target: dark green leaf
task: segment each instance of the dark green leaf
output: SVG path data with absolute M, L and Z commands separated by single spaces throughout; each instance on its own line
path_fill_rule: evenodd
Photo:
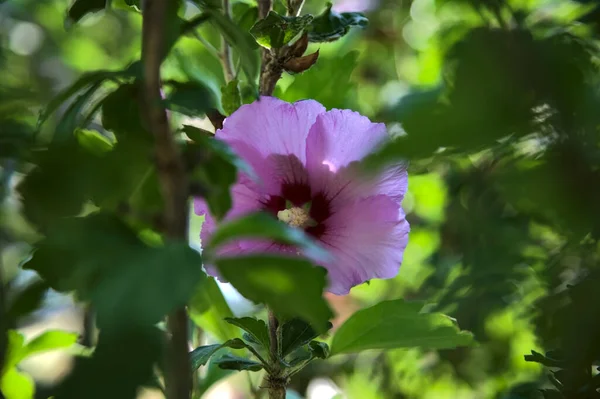
M 215 361 L 215 362 L 220 368 L 228 370 L 251 371 L 257 372 L 263 369 L 263 365 L 261 363 L 240 357 L 235 356 L 230 354 L 227 354 L 222 357 Z
M 247 332 L 253 337 L 255 341 L 261 345 L 267 350 L 270 346 L 269 335 L 266 323 L 262 320 L 250 317 L 245 317 L 241 318 L 226 318 L 225 321 L 242 329 Z
M 198 184 L 202 190 L 201 194 L 207 202 L 212 215 L 221 219 L 231 207 L 230 187 L 234 184 L 237 178 L 236 168 L 250 176 L 254 176 L 252 168 L 242 160 L 236 156 L 224 142 L 205 135 L 198 129 L 191 126 L 184 126 L 183 131 L 197 140 L 195 144 L 188 144 L 184 150 L 184 154 L 194 169 L 191 176 L 192 184 Z
M 76 359 L 74 369 L 68 377 L 61 382 L 54 395 L 54 399 L 107 399 L 130 399 L 136 397 L 140 387 L 150 385 L 155 379 L 155 368 L 160 363 L 164 349 L 164 333 L 152 326 L 141 329 L 121 329 L 116 335 L 111 331 L 100 330 L 97 346 L 91 358 L 80 357 Z
M 119 220 L 109 215 L 100 213 L 84 217 L 61 220 L 50 227 L 46 238 L 39 243 L 33 257 L 24 267 L 38 272 L 51 287 L 60 291 L 76 291 L 82 300 L 90 300 L 97 313 L 97 321 L 100 328 L 110 329 L 126 325 L 151 325 L 159 321 L 170 311 L 188 302 L 202 274 L 200 267 L 201 261 L 199 254 L 184 243 L 168 243 L 160 247 L 149 247 L 140 240 L 135 233 Z
M 285 362 L 288 367 L 294 368 L 297 366 L 302 365 L 308 361 L 312 358 L 312 353 L 307 347 L 303 346 L 297 348 L 288 355 Z
M 251 28 L 250 32 L 261 46 L 269 49 L 273 48 L 275 49 L 280 48 L 299 38 L 307 27 L 313 20 L 313 15 L 305 15 L 297 17 L 288 17 L 280 15 L 272 10 L 265 18 L 259 21 Z
M 71 136 L 84 120 L 82 116 L 82 112 L 85 106 L 89 104 L 91 98 L 103 83 L 97 82 L 93 84 L 73 101 L 62 116 L 57 125 L 54 134 L 55 140 L 65 140 L 70 138 Z
M 103 10 L 107 7 L 107 0 L 75 0 L 69 9 L 67 15 L 69 23 L 76 23 L 87 14 Z
M 40 115 L 38 122 L 38 126 L 44 123 L 50 115 L 56 111 L 63 103 L 80 91 L 87 87 L 103 83 L 105 80 L 116 77 L 131 77 L 137 75 L 137 63 L 134 63 L 124 70 L 122 71 L 103 71 L 105 70 L 91 72 L 84 74 L 70 86 L 55 96 L 52 100 Z
M 170 82 L 169 86 L 173 88 L 167 97 L 165 101 L 167 108 L 186 115 L 194 117 L 204 116 L 207 110 L 215 107 L 215 100 L 211 90 L 199 82 Z
M 88 198 L 87 193 L 90 182 L 88 174 L 90 169 L 88 161 L 90 154 L 86 154 L 74 139 L 61 143 L 56 143 L 46 150 L 36 155 L 37 166 L 31 171 L 19 185 L 18 189 L 23 198 L 23 212 L 29 220 L 40 226 L 44 226 L 56 219 L 64 217 L 77 215 L 81 211 L 84 201 Z
M 223 348 L 228 347 L 235 349 L 240 349 L 246 347 L 245 343 L 241 340 L 237 338 L 229 340 L 222 344 L 216 344 L 204 346 L 199 347 L 190 352 L 190 356 L 192 364 L 192 372 L 196 371 L 199 367 L 205 365 L 210 359 L 218 350 Z
M 285 356 L 293 351 L 297 348 L 307 344 L 319 335 L 311 326 L 311 325 L 298 318 L 294 318 L 284 323 L 281 327 L 281 344 L 282 356 Z M 328 323 L 328 330 L 332 327 L 331 323 Z
M 134 135 L 138 136 L 143 135 L 147 135 L 150 139 L 150 135 L 147 130 L 143 125 L 141 113 L 140 88 L 138 84 L 134 83 L 128 83 L 120 86 L 102 101 L 102 123 L 104 128 L 114 132 L 117 136 L 123 134 Z
M 309 345 L 310 350 L 313 356 L 318 358 L 325 359 L 329 357 L 330 351 L 329 347 L 325 342 L 315 341 L 311 341 Z
M 284 317 L 300 317 L 310 322 L 317 332 L 323 332 L 327 330 L 329 319 L 334 315 L 322 295 L 326 284 L 326 273 L 325 269 L 312 266 L 308 261 L 298 258 L 289 258 L 270 255 L 249 255 L 244 257 L 216 259 L 216 263 L 223 277 L 228 281 L 244 296 L 252 301 L 266 304 L 277 313 Z
M 222 96 L 221 99 L 222 107 L 226 114 L 226 115 L 230 115 L 238 109 L 241 105 L 241 93 L 240 93 L 238 81 L 234 79 L 221 88 L 221 92 Z
M 14 324 L 18 319 L 25 316 L 34 311 L 39 307 L 45 296 L 49 288 L 45 282 L 41 281 L 37 281 L 27 286 L 22 292 L 20 292 L 9 306 L 6 313 L 6 317 L 10 324 Z
M 223 15 L 219 10 L 205 10 L 211 17 L 211 21 L 219 30 L 227 42 L 237 51 L 240 56 L 242 68 L 247 77 L 249 84 L 256 88 L 256 80 L 258 76 L 260 59 L 255 41 L 249 33 L 243 31 L 228 18 Z
M 312 238 L 299 229 L 292 228 L 285 224 L 280 222 L 270 215 L 263 212 L 256 212 L 227 222 L 223 224 L 213 233 L 209 242 L 205 244 L 204 250 L 208 252 L 214 250 L 221 245 L 236 239 L 247 238 L 261 238 L 296 246 L 304 252 L 306 256 L 321 261 L 326 261 L 330 259 L 329 253 L 324 249 L 315 243 Z
M 440 313 L 422 313 L 423 304 L 416 302 L 408 302 L 401 300 L 384 301 L 372 307 L 361 310 L 353 314 L 336 332 L 333 339 L 331 354 L 352 353 L 370 349 L 413 348 L 442 349 L 454 348 L 458 346 L 467 346 L 473 344 L 473 337 L 471 333 L 460 330 L 450 318 Z
M 338 13 L 332 10 L 332 4 L 329 3 L 326 10 L 321 14 L 314 18 L 308 30 L 309 41 L 314 42 L 329 42 L 337 40 L 347 34 L 352 27 L 366 27 L 368 24 L 368 19 L 362 13 L 354 12 L 348 12 Z

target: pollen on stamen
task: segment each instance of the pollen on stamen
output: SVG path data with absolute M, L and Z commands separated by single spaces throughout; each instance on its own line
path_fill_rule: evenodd
M 293 208 L 282 210 L 277 213 L 277 216 L 279 220 L 293 227 L 298 227 L 302 228 L 308 226 L 310 221 L 310 217 L 308 211 L 302 208 L 297 207 L 293 207 Z

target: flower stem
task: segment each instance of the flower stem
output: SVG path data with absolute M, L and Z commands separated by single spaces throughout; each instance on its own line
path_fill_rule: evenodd
M 163 232 L 168 238 L 187 242 L 188 220 L 188 185 L 186 172 L 180 152 L 170 128 L 166 111 L 162 105 L 160 69 L 165 53 L 166 23 L 165 19 L 171 2 L 167 0 L 148 0 L 144 2 L 142 31 L 143 95 L 144 104 L 143 113 L 146 128 L 154 135 L 156 166 L 163 198 L 165 204 L 163 214 L 164 227 Z M 186 311 L 182 306 L 167 317 L 167 324 L 170 335 L 167 357 L 167 368 L 165 376 L 167 399 L 189 399 L 191 394 L 192 380 L 191 367 L 188 356 L 188 319 Z
M 281 367 L 280 356 L 279 327 L 279 323 L 273 312 L 269 309 L 268 316 L 269 337 L 270 345 L 270 360 L 271 365 L 267 379 L 268 385 L 269 399 L 285 399 L 288 380 L 286 376 L 284 376 L 284 371 Z

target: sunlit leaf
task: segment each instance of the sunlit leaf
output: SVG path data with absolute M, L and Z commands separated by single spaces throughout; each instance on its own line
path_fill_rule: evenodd
M 312 266 L 309 262 L 300 258 L 290 257 L 280 257 L 272 255 L 249 255 L 241 257 L 217 259 L 215 262 L 222 276 L 234 286 L 243 296 L 255 302 L 267 304 L 274 311 L 284 317 L 299 317 L 309 322 L 317 332 L 323 332 L 327 330 L 329 319 L 334 315 L 322 295 L 326 284 L 326 273 L 325 269 Z
M 383 301 L 374 306 L 356 312 L 337 330 L 332 341 L 331 354 L 354 353 L 370 349 L 416 348 L 435 349 L 445 349 L 474 344 L 473 337 L 469 332 L 460 331 L 454 322 L 442 313 L 422 313 L 423 304 L 418 302 L 407 302 L 403 300 Z

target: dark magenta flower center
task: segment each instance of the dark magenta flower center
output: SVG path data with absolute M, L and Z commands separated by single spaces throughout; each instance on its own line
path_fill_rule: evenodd
M 312 194 L 310 186 L 302 183 L 283 183 L 281 191 L 281 195 L 275 195 L 263 202 L 263 209 L 271 213 L 276 217 L 278 212 L 288 208 L 287 204 L 290 203 L 295 207 L 302 207 L 310 203 L 309 215 L 313 222 L 311 226 L 304 227 L 304 231 L 318 239 L 324 234 L 326 227 L 323 222 L 330 216 L 330 202 L 323 193 Z

